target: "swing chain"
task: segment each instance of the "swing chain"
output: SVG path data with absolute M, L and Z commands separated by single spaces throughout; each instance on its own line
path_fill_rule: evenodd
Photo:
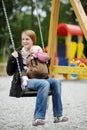
M 7 15 L 6 9 L 5 6 L 4 1 L 2 0 L 2 4 L 5 17 L 7 24 L 8 29 L 11 41 L 12 42 L 13 50 L 16 51 L 14 42 L 11 30 L 9 22 Z M 16 63 L 17 61 L 18 70 L 21 78 L 21 71 L 19 63 L 18 58 L 16 58 Z
M 39 28 L 41 39 L 42 47 L 44 51 L 44 42 L 42 34 L 41 27 L 40 19 L 38 13 L 39 15 L 37 5 L 37 0 L 35 0 L 35 8 L 37 13 L 36 17 L 37 15 L 37 17 Z

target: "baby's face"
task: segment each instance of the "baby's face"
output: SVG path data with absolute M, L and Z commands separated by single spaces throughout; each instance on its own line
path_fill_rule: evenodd
M 34 52 L 32 53 L 39 52 L 43 52 L 42 48 L 39 46 L 32 46 L 30 50 L 30 53 Z

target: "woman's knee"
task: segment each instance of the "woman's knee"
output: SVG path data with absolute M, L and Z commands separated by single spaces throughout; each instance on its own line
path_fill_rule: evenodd
M 42 94 L 47 95 L 48 95 L 50 89 L 50 85 L 48 81 L 44 80 L 42 80 L 41 85 L 39 89 L 39 92 L 40 90 Z
M 48 81 L 46 80 L 45 79 L 42 83 L 42 87 L 43 86 L 47 89 L 48 88 L 49 90 L 50 86 L 50 85 Z

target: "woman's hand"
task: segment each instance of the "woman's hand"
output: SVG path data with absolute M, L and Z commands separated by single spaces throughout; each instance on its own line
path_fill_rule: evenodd
M 18 56 L 18 52 L 16 51 L 15 50 L 12 54 L 13 57 L 17 58 Z

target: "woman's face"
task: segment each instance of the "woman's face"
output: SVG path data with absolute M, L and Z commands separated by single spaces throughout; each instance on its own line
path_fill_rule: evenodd
M 33 45 L 33 41 L 32 40 L 29 36 L 24 33 L 22 33 L 22 35 L 21 39 L 22 45 L 26 50 L 30 50 L 31 46 Z

